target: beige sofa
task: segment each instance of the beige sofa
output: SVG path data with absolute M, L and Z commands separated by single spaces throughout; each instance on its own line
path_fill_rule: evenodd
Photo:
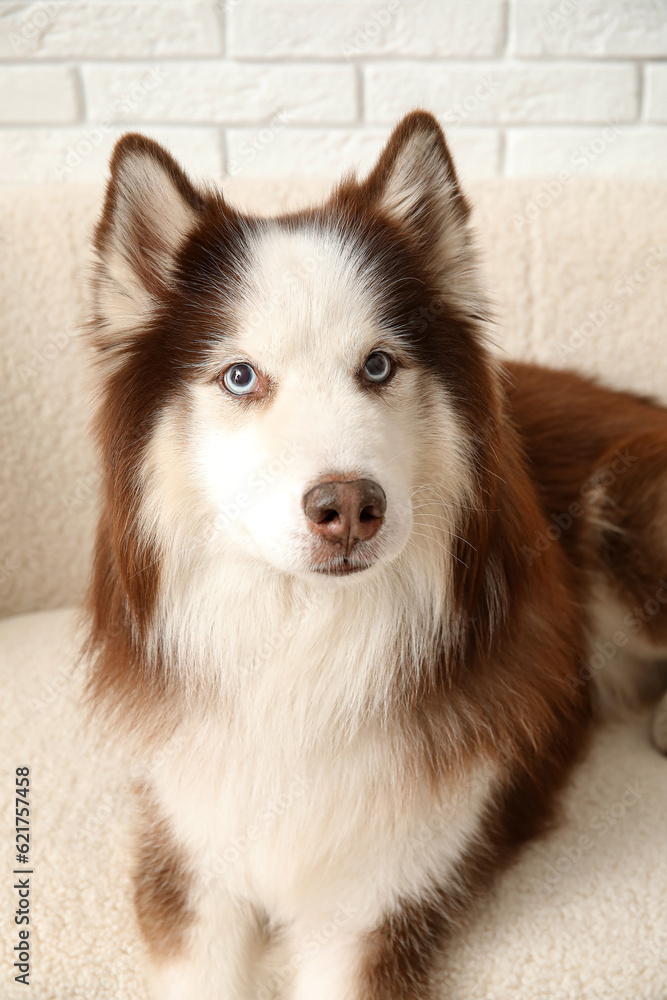
M 83 275 L 88 257 L 87 240 L 102 195 L 98 189 L 63 186 L 0 193 L 0 252 L 3 261 L 0 324 L 0 616 L 0 674 L 3 686 L 0 764 L 2 936 L 5 951 L 14 944 L 13 774 L 18 765 L 32 768 L 33 864 L 32 999 L 144 1000 L 139 971 L 141 952 L 129 900 L 131 801 L 127 769 L 87 728 L 78 700 L 82 674 L 76 663 L 75 613 L 68 609 L 82 597 L 89 564 L 98 478 L 87 426 L 86 351 L 79 329 L 85 308 Z M 645 719 L 601 728 L 589 757 L 567 792 L 564 824 L 544 842 L 531 846 L 447 954 L 441 994 L 453 1000 L 585 1000 L 601 998 L 664 1000 L 667 996 L 667 762 L 648 747 Z M 496 345 L 511 355 L 574 368 L 667 401 L 667 185 L 659 182 L 496 182 L 472 187 L 484 264 L 497 306 Z M 248 185 L 231 183 L 230 196 L 270 212 L 323 190 L 319 182 Z M 0 999 L 27 996 L 25 986 L 13 984 L 6 962 L 0 971 Z

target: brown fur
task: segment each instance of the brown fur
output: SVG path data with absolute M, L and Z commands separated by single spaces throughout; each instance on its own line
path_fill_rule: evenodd
M 166 823 L 154 815 L 154 807 L 146 811 L 134 879 L 134 901 L 140 929 L 151 956 L 155 959 L 175 958 L 182 949 L 186 933 L 194 920 L 194 914 L 189 905 L 189 894 L 192 883 L 192 876 L 185 854 L 174 840 Z
M 429 898 L 405 900 L 370 937 L 360 1000 L 426 1000 L 434 947 L 462 909 L 514 855 L 523 842 L 547 829 L 555 814 L 557 795 L 586 746 L 591 715 L 589 688 L 574 683 L 590 629 L 587 607 L 593 585 L 600 580 L 628 607 L 647 601 L 667 572 L 667 412 L 631 395 L 610 392 L 572 375 L 514 363 L 502 370 L 489 358 L 480 330 L 487 311 L 482 300 L 474 310 L 447 298 L 432 253 L 439 213 L 425 200 L 407 226 L 398 223 L 379 207 L 382 193 L 403 145 L 420 132 L 430 137 L 452 192 L 448 208 L 451 224 L 464 228 L 470 215 L 442 134 L 432 117 L 418 112 L 402 121 L 373 172 L 363 184 L 346 180 L 325 206 L 282 217 L 275 223 L 288 229 L 333 224 L 363 248 L 369 279 L 379 284 L 384 324 L 408 332 L 425 310 L 432 318 L 410 343 L 411 357 L 439 380 L 453 400 L 470 442 L 475 495 L 456 528 L 455 607 L 442 610 L 448 625 L 438 660 L 400 674 L 390 735 L 409 750 L 415 782 L 428 775 L 433 788 L 456 781 L 476 761 L 491 761 L 501 773 L 497 796 L 488 813 L 483 838 L 463 857 L 453 889 L 434 886 Z M 206 279 L 222 270 L 232 276 L 244 267 L 245 235 L 257 222 L 230 209 L 219 195 L 197 193 L 171 158 L 142 137 L 128 137 L 117 146 L 104 213 L 96 234 L 96 247 L 102 259 L 112 238 L 119 172 L 127 152 L 152 149 L 197 217 L 194 229 L 180 249 L 169 282 L 140 270 L 157 306 L 148 328 L 131 335 L 121 364 L 106 379 L 97 423 L 106 477 L 105 503 L 99 528 L 90 601 L 92 626 L 88 652 L 96 660 L 90 688 L 94 702 L 114 707 L 144 733 L 173 725 L 179 710 L 179 689 L 167 681 L 162 663 L 147 660 L 144 644 L 160 585 L 160 553 L 142 539 L 137 519 L 139 466 L 158 411 L 183 388 L 189 364 L 205 361 L 211 330 L 220 325 L 220 305 L 213 324 Z M 187 905 L 188 867 L 160 822 L 151 827 L 137 878 L 136 904 L 144 932 L 154 950 L 177 951 L 191 916 Z M 611 481 L 602 474 L 624 448 L 637 458 Z M 655 643 L 667 640 L 667 615 L 662 607 L 647 630 Z M 582 510 L 553 538 L 575 503 Z M 150 249 L 151 233 L 139 228 L 138 243 Z M 470 267 L 475 259 L 468 241 L 461 250 Z M 102 320 L 98 314 L 93 325 L 99 346 Z M 455 281 L 457 262 L 447 264 Z
M 561 517 L 561 525 L 571 522 L 557 540 L 567 556 L 570 583 L 585 604 L 591 585 L 599 579 L 622 604 L 630 609 L 652 599 L 667 571 L 667 411 L 647 400 L 628 393 L 611 391 L 573 373 L 553 371 L 514 362 L 507 366 L 510 407 L 521 434 L 528 463 L 543 510 L 552 524 L 557 524 L 552 515 Z M 646 624 L 646 635 L 657 645 L 667 645 L 667 608 L 663 607 Z

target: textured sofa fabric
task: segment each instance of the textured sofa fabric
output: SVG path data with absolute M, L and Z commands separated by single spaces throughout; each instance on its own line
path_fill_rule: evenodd
M 60 186 L 0 192 L 1 307 L 0 312 L 0 615 L 68 605 L 80 598 L 87 570 L 93 527 L 97 481 L 94 454 L 86 434 L 88 416 L 87 357 L 80 329 L 85 312 L 83 276 L 88 258 L 88 240 L 103 193 L 94 187 Z M 498 319 L 493 335 L 498 347 L 513 356 L 572 367 L 604 378 L 609 384 L 652 394 L 667 401 L 667 184 L 660 182 L 527 182 L 493 181 L 471 188 L 479 240 Z M 266 212 L 291 205 L 327 190 L 327 185 L 316 182 L 229 182 L 230 197 Z
M 141 955 L 129 899 L 131 804 L 128 768 L 99 744 L 80 707 L 81 670 L 76 667 L 75 613 L 49 610 L 76 604 L 84 591 L 90 556 L 98 480 L 93 449 L 86 430 L 92 393 L 81 326 L 85 312 L 83 275 L 88 261 L 88 239 L 102 195 L 98 188 L 63 187 L 0 192 L 0 295 L 0 616 L 0 681 L 3 685 L 0 800 L 7 850 L 1 851 L 4 945 L 13 946 L 12 833 L 14 767 L 27 763 L 32 767 L 34 854 L 32 998 L 144 1000 L 138 971 Z M 667 762 L 649 749 L 645 720 L 603 727 L 566 797 L 564 825 L 546 840 L 531 847 L 449 949 L 441 993 L 452 1000 L 612 999 L 663 1000 L 667 997 Z M 471 189 L 479 243 L 498 319 L 493 335 L 497 349 L 513 356 L 572 367 L 667 401 L 667 185 L 659 182 L 493 182 Z M 230 198 L 266 211 L 293 205 L 327 189 L 314 181 L 229 185 Z M 12 985 L 6 967 L 0 974 L 0 997 L 24 996 L 26 987 Z
M 644 722 L 606 726 L 596 738 L 590 757 L 577 773 L 567 796 L 564 822 L 550 838 L 531 846 L 501 881 L 476 918 L 448 949 L 441 996 L 450 1000 L 666 1000 L 667 985 L 667 762 L 650 748 Z M 75 668 L 75 616 L 66 610 L 13 617 L 0 624 L 0 682 L 3 687 L 3 723 L 0 729 L 0 804 L 6 847 L 0 854 L 0 890 L 5 915 L 14 911 L 11 841 L 14 767 L 28 763 L 31 768 L 33 819 L 33 977 L 29 995 L 36 1000 L 146 1000 L 140 977 L 142 953 L 133 916 L 129 877 L 133 823 L 131 784 L 140 774 L 124 765 L 120 756 L 101 748 L 80 707 L 81 671 Z M 25 987 L 10 983 L 6 964 L 0 972 L 0 998 L 16 1000 L 29 994 Z M 4 919 L 0 937 L 6 954 L 13 943 L 10 919 Z M 284 965 L 277 959 L 276 981 L 285 982 Z M 160 768 L 159 754 L 147 766 Z

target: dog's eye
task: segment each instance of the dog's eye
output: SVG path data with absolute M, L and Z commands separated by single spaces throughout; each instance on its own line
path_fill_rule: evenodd
M 392 372 L 392 362 L 388 355 L 381 351 L 377 351 L 370 354 L 365 363 L 363 373 L 366 379 L 373 383 L 381 383 L 387 380 Z
M 226 370 L 222 377 L 222 381 L 226 389 L 233 394 L 239 396 L 251 393 L 255 390 L 258 384 L 258 376 L 254 369 L 248 363 L 235 363 Z

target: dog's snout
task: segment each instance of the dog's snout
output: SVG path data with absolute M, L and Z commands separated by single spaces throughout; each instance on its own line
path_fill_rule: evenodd
M 340 545 L 347 554 L 357 542 L 369 540 L 377 533 L 383 521 L 386 508 L 386 496 L 381 486 L 372 480 L 360 479 L 351 481 L 321 481 L 304 495 L 303 506 L 311 531 L 333 544 Z

